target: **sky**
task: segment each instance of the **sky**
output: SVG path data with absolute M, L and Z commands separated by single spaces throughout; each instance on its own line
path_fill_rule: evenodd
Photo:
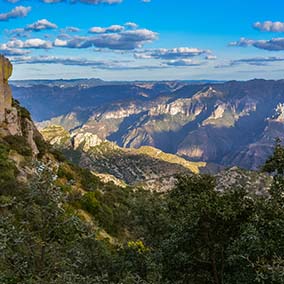
M 54 79 L 99 78 L 107 80 L 247 80 L 255 78 L 276 79 L 284 79 L 284 0 L 260 0 L 205 0 L 201 1 L 181 0 L 17 0 L 0 0 L 0 53 L 8 57 L 14 65 L 13 80 L 30 79 Z

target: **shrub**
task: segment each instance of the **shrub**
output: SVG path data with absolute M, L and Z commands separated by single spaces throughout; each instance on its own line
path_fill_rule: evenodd
M 64 163 L 59 166 L 58 172 L 57 174 L 59 178 L 65 178 L 69 181 L 75 179 L 75 174 L 71 168 L 68 164 Z
M 32 156 L 32 150 L 25 137 L 21 136 L 13 135 L 9 135 L 4 138 L 5 141 L 9 144 L 10 148 L 16 151 L 20 154 L 24 156 Z
M 0 188 L 1 194 L 9 193 L 10 191 L 15 189 L 16 183 L 16 176 L 17 170 L 14 164 L 11 160 L 8 159 L 9 149 L 8 145 L 7 145 L 0 143 Z
M 94 216 L 96 216 L 99 211 L 99 203 L 94 192 L 87 192 L 83 197 L 81 201 L 81 204 L 82 208 Z
M 81 179 L 81 183 L 84 189 L 87 190 L 94 190 L 98 188 L 101 183 L 100 184 L 100 179 L 92 174 L 89 170 L 81 168 L 79 171 L 80 173 Z
M 35 142 L 39 152 L 38 157 L 38 158 L 42 158 L 45 153 L 46 153 L 48 149 L 48 145 L 40 136 L 36 136 L 34 139 Z
M 66 160 L 66 159 L 63 153 L 60 151 L 56 149 L 50 149 L 50 153 L 52 153 L 56 160 L 58 160 L 60 162 L 65 162 Z

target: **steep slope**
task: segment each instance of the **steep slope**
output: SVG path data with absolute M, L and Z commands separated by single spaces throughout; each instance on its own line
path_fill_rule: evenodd
M 82 167 L 90 169 L 96 174 L 108 174 L 110 179 L 112 176 L 124 182 L 129 185 L 136 186 L 141 186 L 145 188 L 157 191 L 166 191 L 170 189 L 174 186 L 175 179 L 173 177 L 179 174 L 184 174 L 199 173 L 202 168 L 206 166 L 206 163 L 191 162 L 179 157 L 175 155 L 165 153 L 155 148 L 148 146 L 141 147 L 137 149 L 133 148 L 127 148 L 119 147 L 114 143 L 106 140 L 102 140 L 95 134 L 83 132 L 74 132 L 70 134 L 60 126 L 52 125 L 41 130 L 41 132 L 47 142 L 62 150 L 68 158 Z

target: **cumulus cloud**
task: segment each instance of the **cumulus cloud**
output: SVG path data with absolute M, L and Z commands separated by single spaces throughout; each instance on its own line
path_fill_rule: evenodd
M 111 25 L 111 26 L 103 28 L 104 27 L 93 27 L 89 29 L 89 33 L 95 33 L 97 34 L 102 33 L 115 33 L 123 31 L 125 29 L 124 26 L 118 25 Z
M 148 50 L 143 51 L 135 53 L 134 55 L 136 58 L 145 59 L 160 59 L 169 60 L 184 59 L 202 55 L 207 55 L 211 54 L 211 51 L 207 50 L 197 49 L 199 48 L 182 47 L 178 47 L 180 48 L 176 48 L 168 49 L 164 48 Z
M 89 33 L 99 34 L 106 33 L 118 33 L 123 31 L 126 29 L 128 29 L 137 30 L 138 26 L 136 23 L 132 22 L 127 22 L 123 25 L 112 25 L 108 27 L 102 27 L 96 26 L 89 29 Z
M 280 22 L 278 21 L 274 22 L 270 21 L 267 21 L 263 22 L 257 22 L 253 24 L 253 27 L 258 30 L 265 32 L 284 32 L 284 22 Z
M 30 24 L 23 28 L 19 28 L 11 30 L 8 30 L 7 33 L 11 35 L 12 34 L 13 34 L 18 37 L 27 37 L 30 33 L 28 32 L 39 32 L 39 31 L 55 29 L 57 28 L 57 25 L 53 23 L 52 23 L 45 19 L 40 19 L 42 20 L 39 20 L 34 23 Z
M 137 29 L 138 28 L 138 24 L 137 24 L 133 22 L 127 22 L 123 25 L 126 27 L 133 29 Z
M 88 36 L 79 37 L 81 36 L 75 36 L 68 40 L 62 40 L 57 38 L 54 43 L 54 46 L 58 47 L 73 48 L 89 48 L 91 47 L 106 48 L 114 50 L 132 50 L 137 48 L 141 48 L 145 44 L 154 41 L 157 37 L 157 33 L 146 29 L 140 29 L 136 30 L 131 30 L 123 31 L 119 33 L 101 34 L 94 36 L 86 37 Z
M 82 36 L 69 34 L 77 32 L 81 30 L 76 27 L 67 27 L 59 30 L 60 32 L 52 43 L 41 39 L 36 40 L 41 41 L 38 46 L 34 45 L 28 45 L 28 40 L 24 45 L 24 41 L 20 41 L 23 43 L 16 48 L 41 48 L 46 49 L 54 47 L 75 48 L 81 49 L 84 48 L 89 48 L 106 49 L 122 51 L 132 50 L 143 47 L 146 43 L 150 43 L 158 38 L 158 34 L 148 29 L 138 29 L 138 25 L 132 22 L 128 22 L 123 25 L 113 25 L 106 27 L 93 27 L 88 31 L 93 35 L 88 35 Z M 57 25 L 44 18 L 22 28 L 6 31 L 7 35 L 12 35 L 18 38 L 29 37 L 31 36 L 30 32 L 37 32 L 52 29 L 56 29 Z M 5 45 L 9 45 L 16 41 L 13 39 Z M 98 3 L 101 1 L 90 1 L 93 3 Z M 55 2 L 52 0 L 44 0 L 48 2 Z M 118 1 L 106 1 L 114 3 Z M 56 2 L 61 2 L 60 0 Z
M 206 60 L 211 60 L 216 59 L 216 55 L 215 57 L 210 50 L 205 50 L 197 48 L 185 47 L 177 47 L 179 48 L 165 49 L 167 48 L 153 49 L 138 51 L 133 54 L 136 59 L 151 59 L 162 60 L 162 64 L 169 66 L 180 67 L 199 66 L 205 64 L 205 61 L 199 62 L 195 61 L 191 58 L 197 57 L 203 55 Z
M 57 25 L 51 22 L 46 19 L 42 19 L 37 21 L 36 22 L 26 26 L 25 30 L 30 31 L 39 31 L 51 29 L 56 29 L 57 27 Z
M 5 30 L 5 33 L 9 36 L 17 37 L 18 38 L 22 38 L 30 36 L 30 32 L 27 31 L 23 28 L 15 28 L 17 29 L 9 30 Z
M 79 32 L 80 30 L 80 28 L 71 26 L 69 27 L 67 27 L 61 31 L 67 32 L 71 32 L 71 33 L 75 32 Z
M 6 13 L 1 13 L 0 16 L 0 21 L 7 21 L 11 19 L 17 18 L 26 17 L 31 10 L 31 7 L 18 6 L 16 7 L 10 11 Z
M 6 43 L 2 44 L 0 44 L 0 49 L 48 49 L 52 48 L 52 43 L 49 41 L 44 40 L 37 38 L 32 38 L 24 41 L 16 39 L 11 40 Z
M 243 38 L 242 38 L 238 41 L 237 41 L 229 43 L 230 46 L 241 47 L 245 47 L 252 46 L 257 48 L 266 50 L 271 51 L 279 51 L 284 50 L 284 38 L 274 38 L 270 40 L 254 40 Z

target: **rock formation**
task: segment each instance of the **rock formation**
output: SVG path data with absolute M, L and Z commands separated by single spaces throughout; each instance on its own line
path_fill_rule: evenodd
M 12 95 L 11 90 L 8 84 L 8 80 L 10 77 L 12 73 L 12 65 L 8 59 L 1 55 L 0 56 L 0 123 L 3 123 L 5 119 L 6 113 L 9 110 L 11 110 L 12 104 Z
M 10 135 L 15 136 L 24 136 L 27 142 L 30 146 L 32 150 L 33 155 L 37 155 L 39 151 L 34 140 L 37 135 L 40 135 L 31 119 L 28 111 L 20 106 L 17 102 L 13 102 L 11 89 L 8 83 L 8 79 L 12 76 L 13 67 L 11 63 L 7 58 L 0 54 L 0 137 L 5 137 Z

